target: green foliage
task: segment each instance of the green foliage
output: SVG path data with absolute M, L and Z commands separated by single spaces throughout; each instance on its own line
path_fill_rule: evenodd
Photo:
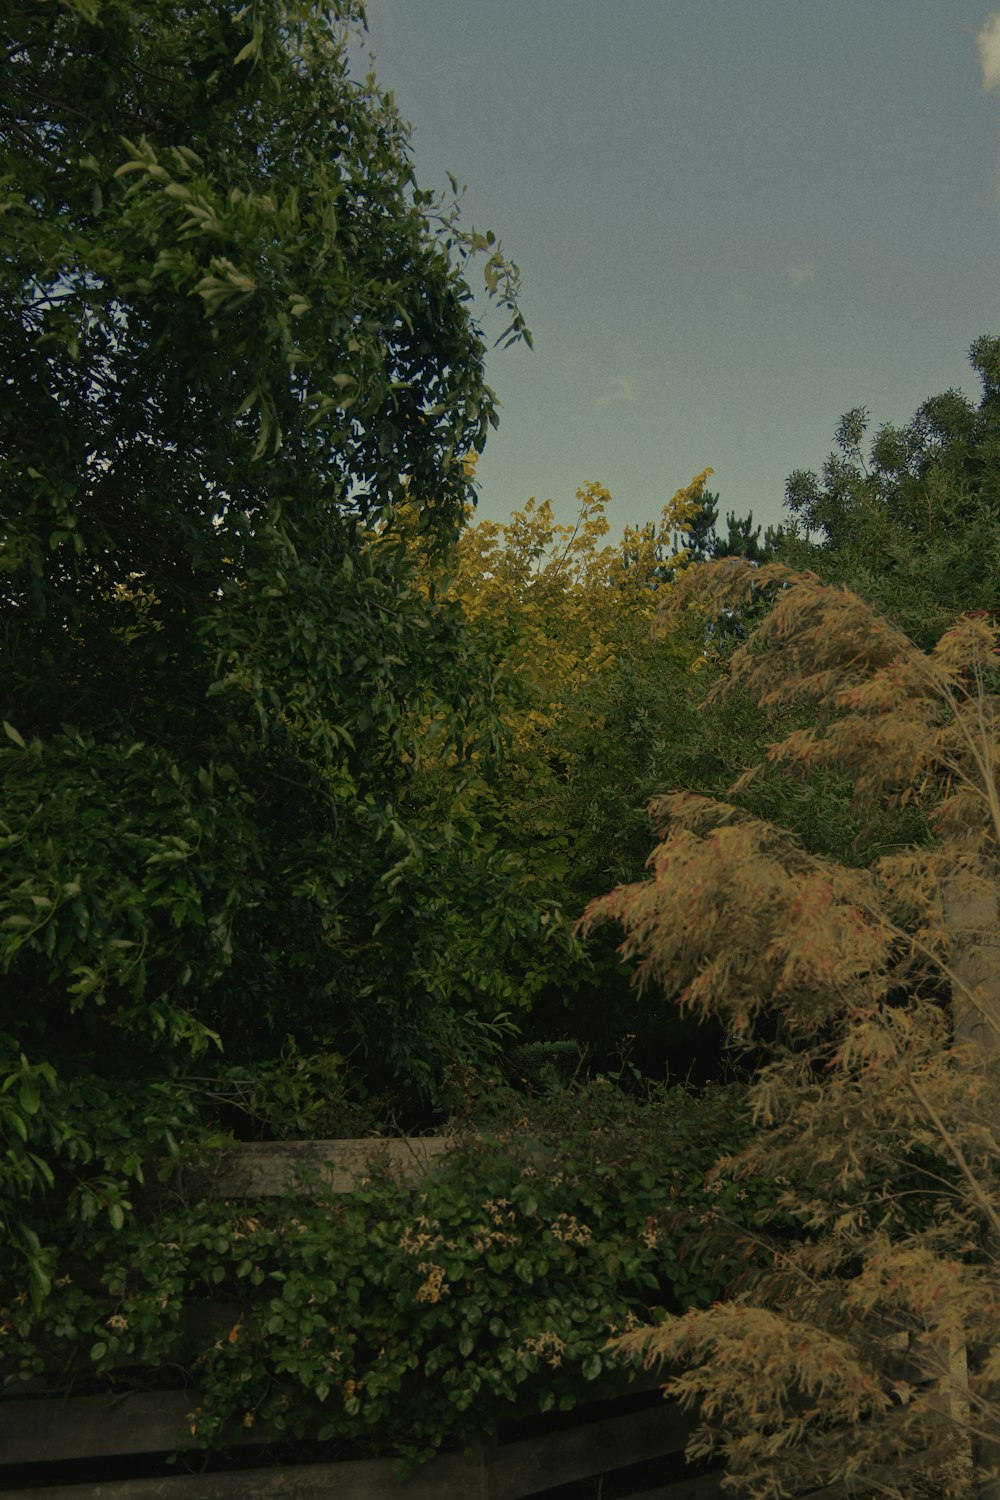
M 188 1074 L 182 1084 L 202 1116 L 243 1140 L 351 1139 L 377 1133 L 391 1111 L 385 1098 L 371 1097 L 357 1071 L 342 1054 L 330 1051 L 304 1054 L 290 1034 L 273 1060 L 255 1061 L 250 1065 L 229 1064 L 210 1074 Z
M 392 1084 L 407 1107 L 435 1098 L 446 1063 L 489 1058 L 504 1028 L 498 996 L 469 980 L 460 1006 L 442 973 L 451 934 L 425 893 L 453 893 L 474 861 L 491 896 L 501 877 L 488 848 L 466 857 L 467 830 L 412 818 L 407 794 L 429 743 L 460 761 L 500 745 L 488 664 L 455 610 L 426 598 L 401 547 L 374 524 L 406 495 L 428 537 L 452 537 L 473 494 L 462 455 L 480 449 L 496 415 L 468 273 L 474 256 L 485 256 L 485 293 L 509 315 L 502 338 L 527 337 L 516 303 L 517 276 L 492 237 L 465 232 L 454 204 L 419 189 L 391 95 L 349 73 L 349 40 L 364 17 L 360 4 L 265 0 L 232 12 L 201 2 L 100 0 L 49 7 L 18 1 L 0 20 L 0 176 L 7 185 L 0 287 L 0 352 L 6 380 L 0 411 L 0 716 L 4 721 L 0 960 L 5 982 L 0 1278 L 19 1277 L 27 1255 L 41 1296 L 49 1281 L 41 1233 L 58 1204 L 98 1204 L 114 1225 L 126 1218 L 135 1162 L 163 1130 L 212 1128 L 211 1112 L 183 1083 L 222 1047 L 227 1068 L 267 1070 L 287 1037 L 303 1056 L 348 1056 L 370 1092 Z
M 734 511 L 726 512 L 726 536 L 718 535 L 718 494 L 706 492 L 698 512 L 684 528 L 685 546 L 690 562 L 702 562 L 726 556 L 742 556 L 753 562 L 763 562 L 773 557 L 780 545 L 784 529 L 768 527 L 761 541 L 761 525 L 754 526 L 752 510 L 744 517 L 737 517 Z
M 755 1191 L 704 1182 L 719 1150 L 738 1148 L 749 1129 L 738 1095 L 720 1090 L 699 1099 L 676 1089 L 639 1104 L 603 1081 L 529 1105 L 512 1097 L 494 1100 L 492 1127 L 459 1143 L 419 1188 L 404 1188 L 377 1169 L 349 1195 L 327 1195 L 319 1185 L 299 1197 L 265 1203 L 161 1204 L 118 1232 L 87 1236 L 88 1279 L 72 1279 L 75 1245 L 68 1241 L 44 1315 L 35 1317 L 17 1288 L 0 1312 L 4 1356 L 27 1374 L 61 1363 L 67 1379 L 125 1377 L 116 1360 L 184 1371 L 193 1383 L 191 1424 L 203 1441 L 220 1443 L 240 1423 L 269 1438 L 348 1438 L 410 1458 L 422 1457 L 516 1413 L 570 1407 L 585 1399 L 608 1364 L 607 1338 L 660 1308 L 704 1304 L 720 1293 L 735 1263 L 713 1264 L 693 1246 L 698 1226 L 724 1217 L 736 1230 L 756 1220 Z
M 491 892 L 483 914 L 459 890 L 424 895 L 451 927 L 446 959 L 453 976 L 466 973 L 485 933 L 492 943 L 491 974 L 497 1004 L 513 1011 L 525 1037 L 534 1041 L 574 1040 L 592 1052 L 588 1066 L 603 1066 L 624 1031 L 636 1033 L 638 1051 L 654 1072 L 665 1066 L 684 1077 L 696 1050 L 712 1051 L 704 1036 L 679 1036 L 675 1020 L 636 1006 L 610 944 L 583 952 L 569 927 L 588 900 L 609 883 L 638 876 L 647 854 L 646 804 L 665 783 L 690 774 L 719 775 L 709 763 L 724 748 L 706 732 L 695 708 L 713 675 L 696 632 L 679 629 L 659 639 L 649 633 L 657 599 L 686 561 L 685 537 L 700 515 L 704 473 L 665 504 L 658 522 L 626 531 L 617 546 L 606 543 L 612 497 L 597 483 L 581 487 L 579 513 L 573 525 L 556 525 L 550 503 L 530 501 L 504 525 L 484 520 L 467 528 L 451 554 L 422 551 L 421 567 L 429 587 L 460 606 L 471 636 L 495 662 L 496 704 L 509 741 L 497 762 L 463 765 L 462 800 L 479 848 L 493 852 L 496 878 L 488 885 L 480 862 L 471 868 L 478 889 Z M 440 823 L 458 777 L 455 762 L 438 756 L 414 777 L 412 804 Z M 402 512 L 393 523 L 419 549 L 410 518 Z
M 796 470 L 787 481 L 785 503 L 796 524 L 781 538 L 778 552 L 796 567 L 808 567 L 824 578 L 850 587 L 895 621 L 921 646 L 932 646 L 957 613 L 967 610 L 993 611 L 1000 602 L 1000 390 L 997 379 L 1000 340 L 983 336 L 973 344 L 969 358 L 983 385 L 977 406 L 958 391 L 950 391 L 924 402 L 906 427 L 883 426 L 872 439 L 867 459 L 863 450 L 870 414 L 860 407 L 844 415 L 836 433 L 837 448 L 819 474 Z

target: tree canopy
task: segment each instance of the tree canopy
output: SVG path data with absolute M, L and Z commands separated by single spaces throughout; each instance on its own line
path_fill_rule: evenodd
M 926 400 L 905 426 L 882 425 L 865 449 L 870 413 L 861 406 L 844 415 L 836 431 L 837 447 L 819 473 L 795 470 L 787 480 L 785 503 L 791 519 L 778 546 L 784 559 L 852 588 L 894 619 L 920 644 L 930 647 L 961 610 L 996 610 L 1000 598 L 1000 340 L 985 335 L 974 342 L 969 357 L 982 385 L 978 404 L 954 389 Z
M 464 636 L 456 611 L 428 605 L 402 550 L 374 526 L 405 496 L 429 536 L 452 537 L 472 496 L 464 455 L 481 448 L 497 407 L 484 376 L 485 338 L 467 276 L 472 256 L 484 254 L 485 294 L 509 314 L 503 338 L 528 337 L 515 302 L 517 277 L 492 238 L 465 230 L 454 205 L 419 188 L 391 95 L 350 71 L 350 41 L 364 14 L 352 0 L 326 5 L 266 0 L 238 11 L 159 0 L 85 0 L 57 7 L 26 1 L 4 9 L 0 87 L 4 246 L 0 285 L 2 548 L 3 879 L 0 924 L 8 998 L 0 1044 L 8 1141 L 2 1199 L 11 1233 L 19 1194 L 71 1172 L 71 1207 L 120 1219 L 143 1149 L 174 1140 L 190 1096 L 172 1083 L 199 1051 L 224 1049 L 230 1059 L 273 1057 L 285 1039 L 370 1060 L 371 1087 L 393 1078 L 411 1098 L 432 1089 L 445 1057 L 492 1047 L 491 1015 L 456 1011 L 421 980 L 445 941 L 401 871 L 417 864 L 463 867 L 460 849 L 439 828 L 409 828 L 402 803 L 429 722 L 459 758 L 497 741 L 488 666 Z M 22 1217 L 21 1251 L 31 1251 L 36 1291 L 47 1283 L 36 1234 Z M 86 1104 L 88 1094 L 117 1102 L 103 1115 Z M 134 1082 L 127 1105 L 115 1089 L 121 1075 Z

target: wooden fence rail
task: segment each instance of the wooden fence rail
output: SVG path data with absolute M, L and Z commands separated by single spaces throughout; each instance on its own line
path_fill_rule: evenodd
M 376 1168 L 387 1169 L 402 1181 L 419 1181 L 434 1163 L 456 1147 L 456 1138 L 450 1136 L 321 1140 L 278 1143 L 237 1143 L 219 1152 L 216 1166 L 202 1181 L 205 1196 L 214 1199 L 265 1197 L 301 1189 L 302 1172 L 332 1192 L 349 1192 L 360 1178 Z
M 6 1495 L 39 1500 L 196 1500 L 222 1500 L 247 1495 L 289 1500 L 322 1495 L 341 1500 L 513 1500 L 545 1493 L 548 1489 L 656 1460 L 677 1460 L 690 1430 L 690 1419 L 663 1403 L 653 1407 L 599 1418 L 584 1425 L 504 1443 L 483 1444 L 470 1454 L 444 1454 L 405 1480 L 398 1478 L 392 1459 L 359 1460 L 164 1477 L 107 1480 L 39 1489 L 33 1476 L 21 1479 L 21 1487 L 7 1488 L 0 1467 L 0 1487 Z M 168 1451 L 176 1446 L 188 1403 L 183 1392 L 137 1394 L 113 1406 L 103 1397 L 41 1402 L 12 1402 L 8 1405 L 48 1409 L 8 1415 L 0 1430 L 0 1449 L 7 1464 L 38 1464 L 39 1478 L 53 1461 Z M 645 1494 L 662 1494 L 670 1500 L 712 1500 L 721 1495 L 715 1475 L 683 1478 Z

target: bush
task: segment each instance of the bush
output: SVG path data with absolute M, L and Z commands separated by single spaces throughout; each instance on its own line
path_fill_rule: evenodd
M 767 1187 L 705 1185 L 715 1157 L 746 1140 L 749 1127 L 738 1090 L 711 1090 L 699 1098 L 681 1089 L 664 1090 L 642 1101 L 628 1098 L 606 1079 L 531 1101 L 501 1092 L 487 1133 L 463 1135 L 419 1187 L 404 1187 L 377 1168 L 348 1195 L 326 1194 L 320 1185 L 286 1200 L 151 1205 L 121 1232 L 68 1240 L 44 1314 L 35 1317 L 23 1292 L 0 1311 L 5 1357 L 30 1377 L 57 1363 L 64 1377 L 79 1380 L 82 1371 L 120 1384 L 122 1355 L 158 1370 L 176 1368 L 192 1386 L 192 1425 L 204 1441 L 222 1443 L 235 1424 L 254 1427 L 265 1438 L 346 1438 L 409 1458 L 423 1457 L 512 1415 L 575 1406 L 611 1366 L 604 1346 L 615 1333 L 720 1295 L 744 1248 L 738 1241 L 773 1195 Z M 693 1243 L 708 1222 L 728 1226 L 729 1252 L 706 1259 Z

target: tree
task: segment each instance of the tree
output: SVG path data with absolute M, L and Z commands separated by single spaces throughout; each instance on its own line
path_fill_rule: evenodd
M 733 620 L 725 635 L 715 629 L 706 653 L 702 626 L 651 633 L 658 605 L 704 536 L 703 514 L 716 547 L 713 497 L 704 494 L 707 471 L 671 497 L 657 520 L 626 530 L 615 545 L 608 542 L 613 501 L 602 485 L 588 484 L 578 492 L 580 511 L 572 524 L 556 525 L 550 503 L 531 500 L 505 524 L 481 520 L 464 530 L 450 553 L 421 538 L 417 517 L 404 509 L 391 521 L 419 565 L 428 592 L 457 605 L 473 636 L 494 664 L 494 691 L 507 742 L 500 758 L 463 763 L 461 806 L 505 876 L 490 886 L 489 915 L 457 889 L 448 895 L 453 973 L 468 972 L 482 935 L 488 935 L 490 953 L 483 956 L 499 1008 L 514 1009 L 526 1040 L 586 1049 L 592 1063 L 607 1065 L 628 1033 L 647 1070 L 708 1077 L 721 1065 L 717 1049 L 696 1026 L 639 1004 L 610 941 L 584 950 L 569 940 L 570 925 L 589 900 L 612 883 L 639 877 L 648 847 L 647 802 L 666 784 L 685 784 L 709 792 L 728 785 L 740 761 L 761 747 L 761 718 L 747 701 L 702 714 L 699 706 L 736 636 Z M 458 769 L 452 753 L 426 758 L 410 789 L 410 805 L 439 825 L 454 794 Z M 780 797 L 805 828 L 824 817 L 841 843 L 845 818 L 829 794 L 818 801 L 806 790 L 791 809 L 786 789 L 773 787 L 760 795 Z
M 432 1094 L 443 1050 L 480 1055 L 495 1044 L 489 1015 L 456 1012 L 419 982 L 445 941 L 400 877 L 414 863 L 462 866 L 461 852 L 432 830 L 408 828 L 401 805 L 419 751 L 414 710 L 461 756 L 495 739 L 488 677 L 454 609 L 429 606 L 399 549 L 372 529 L 405 493 L 430 535 L 453 536 L 472 493 L 461 455 L 480 448 L 497 416 L 467 274 L 471 256 L 485 251 L 486 291 L 510 316 L 502 338 L 528 337 L 516 305 L 516 273 L 490 236 L 464 231 L 454 206 L 418 188 L 391 94 L 350 76 L 348 38 L 365 17 L 360 4 L 265 1 L 237 10 L 165 0 L 21 0 L 3 11 L 0 90 L 4 239 L 0 291 L 0 463 L 3 482 L 0 668 L 5 793 L 0 930 L 8 996 L 0 1045 L 5 1150 L 0 1218 L 30 1262 L 37 1297 L 50 1277 L 25 1199 L 48 1188 L 69 1211 L 121 1221 L 143 1159 L 192 1125 L 191 1091 L 181 1086 L 194 1055 L 222 1045 L 236 1061 L 272 1057 L 285 1039 L 351 1054 L 369 1088 L 396 1081 L 402 1098 Z
M 746 1242 L 749 1273 L 724 1302 L 625 1337 L 620 1352 L 672 1363 L 667 1393 L 699 1407 L 703 1421 L 691 1453 L 724 1452 L 732 1476 L 755 1497 L 774 1497 L 838 1480 L 851 1493 L 909 1497 L 922 1474 L 935 1494 L 963 1493 L 969 1433 L 988 1468 L 1000 1433 L 998 1114 L 995 1075 L 1000 1019 L 996 978 L 997 880 L 1000 850 L 997 630 L 982 618 L 962 618 L 927 652 L 855 596 L 783 567 L 725 561 L 690 570 L 662 605 L 669 617 L 690 607 L 709 617 L 774 589 L 774 604 L 714 692 L 721 697 L 744 689 L 773 709 L 808 700 L 815 716 L 768 746 L 767 761 L 804 777 L 830 767 L 850 778 L 859 815 L 871 823 L 889 806 L 918 805 L 927 834 L 854 867 L 813 852 L 802 840 L 740 806 L 763 769 L 752 765 L 723 801 L 676 791 L 653 806 L 662 840 L 650 859 L 650 876 L 590 903 L 583 930 L 611 921 L 626 930 L 622 951 L 646 991 L 661 987 L 685 1012 L 721 1018 L 734 1043 L 753 1048 L 757 1064 L 749 1092 L 759 1133 L 746 1151 L 716 1166 L 716 1179 L 762 1177 L 779 1186 L 778 1208 Z
M 761 542 L 761 525 L 754 526 L 752 511 L 740 519 L 733 511 L 727 512 L 726 520 L 727 530 L 725 537 L 720 537 L 717 532 L 719 495 L 707 492 L 702 498 L 700 509 L 685 528 L 685 545 L 690 562 L 702 562 L 726 556 L 743 556 L 754 563 L 771 559 L 779 547 L 783 533 L 782 528 L 768 528 Z
M 798 469 L 787 479 L 785 503 L 794 523 L 782 540 L 781 557 L 853 589 L 895 620 L 917 643 L 930 647 L 960 610 L 997 608 L 1000 594 L 1000 340 L 983 336 L 972 345 L 969 358 L 983 385 L 978 406 L 954 389 L 927 400 L 905 427 L 882 426 L 872 441 L 867 459 L 863 451 L 869 420 L 867 408 L 858 407 L 844 415 L 836 433 L 837 451 L 829 456 L 820 474 Z
M 412 515 L 395 517 L 410 550 L 419 552 L 427 590 L 457 607 L 480 648 L 494 662 L 494 692 L 507 743 L 502 756 L 463 765 L 462 808 L 483 842 L 504 862 L 506 891 L 494 888 L 488 916 L 464 903 L 467 937 L 453 929 L 453 957 L 469 954 L 477 926 L 491 944 L 483 964 L 505 991 L 496 998 L 515 1011 L 526 1039 L 590 1048 L 592 1062 L 615 1055 L 623 1033 L 639 1034 L 638 1049 L 654 1064 L 686 1071 L 690 1058 L 679 1054 L 677 1025 L 642 1026 L 611 944 L 601 956 L 587 955 L 569 937 L 570 922 L 609 881 L 637 876 L 643 865 L 648 837 L 644 806 L 701 729 L 694 707 L 712 673 L 691 671 L 700 654 L 700 639 L 649 635 L 659 596 L 687 560 L 682 541 L 699 512 L 705 473 L 674 494 L 656 521 L 626 530 L 616 544 L 609 543 L 611 496 L 599 483 L 582 486 L 575 522 L 557 525 L 550 502 L 530 501 L 505 524 L 484 520 L 469 525 L 448 554 L 422 543 Z M 442 806 L 453 796 L 458 768 L 451 753 L 425 761 L 411 788 L 414 801 L 424 796 L 427 817 L 440 822 Z M 462 919 L 463 899 L 456 892 L 451 911 Z

